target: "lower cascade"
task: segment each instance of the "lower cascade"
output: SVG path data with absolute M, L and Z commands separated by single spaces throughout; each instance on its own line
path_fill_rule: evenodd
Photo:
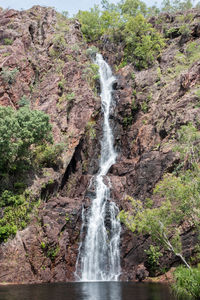
M 113 142 L 113 136 L 111 127 L 109 121 L 110 111 L 113 103 L 112 94 L 112 86 L 116 79 L 113 75 L 109 65 L 105 62 L 100 54 L 96 54 L 96 63 L 99 67 L 99 71 L 101 87 L 101 97 L 102 109 L 104 117 L 103 124 L 103 136 L 101 142 L 101 154 L 98 174 L 92 179 L 95 187 L 95 195 L 92 200 L 92 205 L 87 211 L 83 209 L 82 214 L 82 228 L 81 232 L 82 240 L 79 248 L 79 252 L 76 265 L 76 270 L 75 274 L 77 279 L 81 281 L 117 281 L 120 274 L 120 254 L 119 247 L 121 226 L 119 220 L 117 219 L 118 209 L 114 202 L 110 202 L 110 189 L 109 178 L 106 179 L 107 185 L 104 182 L 107 174 L 111 166 L 115 163 L 117 155 L 114 149 Z M 87 232 L 84 238 L 83 232 Z

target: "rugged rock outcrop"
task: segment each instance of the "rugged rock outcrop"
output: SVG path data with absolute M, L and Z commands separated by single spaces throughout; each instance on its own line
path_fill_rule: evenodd
M 97 172 L 100 147 L 101 127 L 100 99 L 91 88 L 94 84 L 90 71 L 90 62 L 85 53 L 87 47 L 81 36 L 79 25 L 76 21 L 68 21 L 50 8 L 34 7 L 28 11 L 17 11 L 11 10 L 1 11 L 0 20 L 0 72 L 7 67 L 19 70 L 12 84 L 0 76 L 0 104 L 18 108 L 19 99 L 23 96 L 29 97 L 32 107 L 42 110 L 50 115 L 55 143 L 66 143 L 66 148 L 61 157 L 61 164 L 55 169 L 45 168 L 42 173 L 32 175 L 29 186 L 34 196 L 42 199 L 40 206 L 34 210 L 30 224 L 25 230 L 18 232 L 15 238 L 0 246 L 0 282 L 48 282 L 73 280 L 80 236 L 81 218 L 81 210 L 82 204 L 87 208 L 90 203 L 90 196 L 93 192 L 92 184 L 89 185 L 92 176 Z M 183 44 L 183 36 L 174 30 L 160 58 L 151 69 L 138 72 L 131 65 L 116 71 L 116 81 L 114 94 L 116 106 L 112 114 L 112 119 L 118 156 L 117 162 L 111 169 L 109 175 L 112 185 L 112 198 L 122 210 L 130 208 L 130 204 L 125 196 L 130 195 L 143 201 L 152 194 L 153 189 L 164 173 L 173 171 L 179 161 L 179 156 L 173 150 L 173 138 L 180 126 L 191 121 L 199 127 L 199 98 L 195 93 L 200 82 L 200 56 L 196 54 L 192 57 L 187 54 L 189 43 L 196 42 L 197 53 L 200 45 L 198 23 L 200 16 L 197 11 L 193 12 L 193 23 L 189 24 L 192 30 L 188 39 Z M 139 280 L 147 275 L 147 257 L 144 250 L 148 248 L 151 242 L 148 236 L 135 235 L 123 226 L 121 242 L 122 279 Z M 188 258 L 195 253 L 194 247 L 197 242 L 197 237 L 192 227 L 183 223 L 181 235 L 184 255 Z M 114 68 L 114 64 L 120 60 L 122 48 L 116 55 L 114 46 L 105 41 L 102 51 Z M 176 16 L 163 15 L 160 23 L 156 19 L 151 21 L 160 31 L 164 31 L 162 22 L 167 23 L 169 28 L 178 26 Z M 170 268 L 178 263 L 177 258 L 165 252 L 160 262 L 161 267 Z M 160 199 L 155 198 L 155 206 L 159 203 Z M 184 64 L 179 58 L 184 55 Z M 9 40 L 10 45 L 4 45 Z
M 72 280 L 74 277 L 73 273 L 76 259 L 80 226 L 81 199 L 80 192 L 81 185 L 79 184 L 79 198 L 68 198 L 63 191 L 63 197 L 58 194 L 66 184 L 68 189 L 73 185 L 72 176 L 81 166 L 80 152 L 83 138 L 88 123 L 93 117 L 94 112 L 99 109 L 100 101 L 91 88 L 90 61 L 84 52 L 87 48 L 80 33 L 80 24 L 76 21 L 71 22 L 51 8 L 44 8 L 37 6 L 27 11 L 1 10 L 0 53 L 0 105 L 9 105 L 18 109 L 21 97 L 26 97 L 32 108 L 41 110 L 49 114 L 53 129 L 54 142 L 64 144 L 64 150 L 55 168 L 45 168 L 41 171 L 33 170 L 29 176 L 25 179 L 32 197 L 43 200 L 38 212 L 34 211 L 30 226 L 24 232 L 19 232 L 15 238 L 0 247 L 0 256 L 1 282 L 20 282 L 61 281 Z M 14 76 L 8 72 L 15 70 Z M 48 199 L 54 195 L 58 195 L 56 198 Z

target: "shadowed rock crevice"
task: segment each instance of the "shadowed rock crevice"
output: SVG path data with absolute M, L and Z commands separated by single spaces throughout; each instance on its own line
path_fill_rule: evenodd
M 71 175 L 76 172 L 77 164 L 77 163 L 82 161 L 81 153 L 82 145 L 83 141 L 82 140 L 82 138 L 79 143 L 76 147 L 74 153 L 70 162 L 68 166 L 67 167 L 61 182 L 60 189 L 62 190 L 67 182 L 70 176 Z

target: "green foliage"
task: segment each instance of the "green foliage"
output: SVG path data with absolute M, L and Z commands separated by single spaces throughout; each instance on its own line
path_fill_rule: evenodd
M 60 156 L 64 149 L 68 150 L 67 149 L 67 145 L 62 143 L 62 144 L 49 145 L 49 144 L 44 143 L 44 144 L 37 146 L 34 150 L 34 154 L 33 152 L 34 158 L 34 163 L 39 167 L 52 167 L 54 168 L 60 165 L 61 163 Z
M 92 46 L 86 50 L 86 54 L 91 57 L 95 57 L 95 56 L 99 51 L 99 49 L 97 48 L 98 47 Z
M 15 68 L 11 70 L 7 67 L 2 67 L 2 72 L 1 70 L 0 74 L 5 83 L 11 84 L 10 85 L 14 83 L 17 75 L 19 71 L 17 68 Z
M 180 34 L 186 36 L 190 36 L 191 32 L 191 30 L 188 24 L 184 24 L 180 26 L 179 30 Z
M 102 33 L 102 29 L 100 19 L 100 11 L 98 7 L 98 6 L 95 5 L 94 8 L 90 9 L 90 11 L 79 11 L 77 15 L 77 17 L 79 20 L 82 26 L 81 27 L 82 32 L 84 36 L 88 42 L 98 40 L 101 36 L 103 32 Z
M 58 82 L 58 86 L 60 90 L 61 89 L 63 91 L 66 84 L 66 80 L 63 78 Z
M 179 152 L 181 156 L 181 159 L 186 161 L 191 165 L 198 162 L 200 153 L 199 149 L 200 141 L 200 132 L 194 127 L 192 123 L 187 124 L 189 125 L 184 125 L 178 130 L 177 135 L 177 143 L 173 150 Z
M 167 0 L 163 0 L 161 10 L 165 12 L 173 13 L 177 11 L 185 11 L 192 8 L 193 5 L 191 0 L 182 0 L 184 1 L 176 0 L 171 0 L 173 1 Z
M 95 125 L 96 125 L 95 121 L 91 121 L 87 123 L 86 128 L 86 132 L 89 136 L 91 139 L 95 139 L 96 137 L 96 132 Z
M 167 250 L 171 251 L 176 255 L 188 266 L 181 253 L 180 225 L 185 219 L 197 229 L 200 225 L 200 168 L 197 164 L 194 170 L 188 170 L 178 176 L 171 174 L 166 174 L 163 179 L 156 186 L 153 193 L 157 195 L 163 200 L 159 207 L 151 208 L 145 207 L 140 201 L 131 199 L 132 207 L 132 211 L 127 212 L 121 211 L 119 215 L 121 221 L 134 232 L 137 231 L 143 234 L 149 234 L 156 243 L 163 246 Z
M 62 15 L 66 18 L 70 17 L 69 16 L 69 12 L 67 11 L 62 11 Z
M 58 33 L 60 34 L 56 34 L 54 37 L 53 42 L 55 49 L 60 51 L 64 50 L 64 49 L 66 46 L 67 45 L 65 40 L 64 35 L 63 33 Z
M 75 99 L 76 97 L 75 93 L 74 92 L 70 92 L 72 93 L 68 93 L 66 96 L 66 99 L 69 101 L 71 101 Z
M 43 240 L 41 243 L 41 248 L 42 250 L 46 249 L 46 244 Z
M 25 95 L 21 97 L 18 103 L 19 105 L 19 107 L 29 106 L 30 105 L 30 101 Z
M 198 60 L 199 60 L 200 56 L 200 46 L 198 42 L 194 41 L 189 43 L 188 44 L 186 48 L 186 54 L 188 61 L 190 65 L 194 62 Z
M 173 209 L 170 213 L 167 219 L 169 219 L 170 223 L 180 224 L 185 218 L 193 224 L 198 225 L 200 220 L 200 208 L 199 210 L 200 202 L 200 177 L 199 179 L 200 172 L 200 168 L 198 167 L 194 170 L 188 170 L 178 176 L 171 174 L 166 174 L 163 179 L 163 180 L 158 183 L 153 193 L 160 195 L 161 197 L 165 197 L 166 201 L 169 202 L 170 206 L 173 205 Z
M 13 206 L 17 206 L 24 203 L 24 196 L 20 195 L 15 195 L 10 191 L 6 190 L 5 189 L 1 195 L 0 200 L 0 207 L 3 207 L 11 205 Z
M 123 118 L 123 126 L 126 128 L 132 124 L 133 120 L 133 116 L 131 115 L 129 115 Z
M 147 11 L 147 9 L 146 5 L 143 1 L 137 0 L 124 0 L 120 5 L 121 11 L 123 15 L 125 15 L 129 16 L 134 17 L 140 13 L 141 14 L 146 15 Z
M 148 102 L 147 101 L 143 101 L 141 104 L 141 110 L 145 113 L 147 113 L 149 108 L 148 106 Z
M 198 98 L 199 101 L 200 99 L 200 89 L 198 89 L 195 93 Z
M 49 116 L 41 111 L 33 110 L 26 106 L 21 108 L 17 111 L 10 107 L 0 107 L 0 171 L 8 171 L 16 169 L 22 161 L 29 161 L 31 152 L 30 150 L 30 146 L 42 144 L 46 141 L 53 141 L 50 133 L 51 129 L 51 125 L 49 123 Z
M 152 27 L 150 23 L 149 24 L 142 14 L 140 14 L 135 17 L 128 18 L 128 20 L 125 25 L 125 28 L 123 32 L 126 44 L 125 49 L 125 56 L 128 61 L 134 63 L 138 69 L 146 68 L 152 64 L 156 60 L 165 44 L 164 40 L 160 34 Z
M 102 12 L 97 5 L 89 11 L 79 11 L 77 17 L 82 25 L 81 29 L 85 39 L 89 42 L 99 41 L 99 43 L 103 43 L 104 39 L 114 42 L 116 45 L 121 44 L 125 51 L 120 65 L 118 68 L 122 67 L 129 62 L 134 64 L 139 69 L 146 68 L 156 60 L 165 44 L 163 37 L 151 25 L 144 16 L 147 12 L 145 3 L 139 0 L 128 0 L 122 1 L 117 5 L 112 5 L 108 3 L 109 2 L 105 0 L 101 2 L 104 9 Z
M 1 195 L 0 200 L 1 206 L 3 206 L 4 207 L 2 211 L 2 216 L 0 220 L 0 242 L 5 242 L 10 237 L 15 235 L 17 231 L 17 230 L 21 230 L 25 228 L 30 218 L 30 214 L 35 204 L 35 203 L 30 201 L 29 197 L 26 192 L 23 194 L 14 194 L 10 191 L 5 190 Z
M 60 250 L 59 246 L 58 245 L 54 246 L 52 246 L 48 245 L 47 248 L 47 257 L 48 257 L 53 261 L 54 261 Z
M 57 58 L 58 60 L 61 54 L 62 54 L 65 49 L 67 45 L 67 44 L 65 40 L 65 36 L 64 32 L 60 32 L 56 34 L 55 33 L 53 40 L 53 45 L 50 49 L 49 51 L 49 55 L 56 59 Z
M 95 90 L 96 86 L 96 83 L 99 79 L 99 66 L 97 64 L 91 63 L 92 64 L 88 64 L 88 65 L 83 71 L 84 75 L 83 73 L 85 79 L 86 79 L 93 90 Z
M 195 41 L 187 43 L 185 53 L 179 52 L 176 54 L 174 58 L 175 58 L 174 61 L 175 68 L 171 69 L 168 69 L 168 73 L 172 73 L 168 76 L 170 76 L 170 78 L 174 78 L 178 75 L 183 71 L 189 68 L 192 64 L 200 59 L 200 46 L 198 42 Z
M 200 291 L 200 269 L 196 268 L 188 269 L 182 266 L 181 266 L 177 268 L 176 269 L 174 273 L 175 283 L 172 285 L 174 293 L 179 297 L 183 297 L 185 299 L 184 297 L 187 297 L 187 299 L 199 299 Z
M 66 213 L 65 219 L 66 223 L 69 223 L 71 220 L 69 213 Z
M 150 267 L 151 272 L 152 274 L 150 275 L 155 275 L 155 272 L 159 265 L 159 258 L 163 256 L 163 254 L 159 251 L 159 247 L 157 246 L 150 245 L 150 248 L 147 250 L 145 250 L 145 254 L 146 253 L 148 258 L 147 261 Z
M 4 45 L 12 45 L 13 44 L 13 40 L 8 38 L 4 38 Z
M 61 32 L 62 30 L 63 34 L 64 34 L 64 33 L 69 31 L 68 20 L 67 12 L 66 11 L 62 13 L 63 14 L 57 12 L 57 20 L 56 27 L 55 29 Z

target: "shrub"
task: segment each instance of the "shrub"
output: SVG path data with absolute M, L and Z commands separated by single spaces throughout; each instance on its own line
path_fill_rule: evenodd
M 126 23 L 123 33 L 124 38 L 126 43 L 125 50 L 125 54 L 126 60 L 130 62 L 135 64 L 138 69 L 146 68 L 152 64 L 156 60 L 165 44 L 164 40 L 160 34 L 152 27 L 150 23 L 149 24 L 142 14 L 140 14 L 135 17 L 130 17 Z
M 13 40 L 8 38 L 4 38 L 4 45 L 12 45 L 13 44 Z
M 65 149 L 63 148 L 67 148 L 67 145 L 63 144 L 56 144 L 54 145 L 44 144 L 35 148 L 34 153 L 34 157 L 36 165 L 40 167 L 57 167 L 61 162 L 60 158 L 59 157 L 62 152 Z
M 1 195 L 0 200 L 0 207 L 3 207 L 11 205 L 13 206 L 17 206 L 24 203 L 24 199 L 25 200 L 23 196 L 21 195 L 15 195 L 10 191 L 6 190 L 5 189 Z
M 93 6 L 95 7 L 89 10 L 91 11 L 79 11 L 77 15 L 77 17 L 82 25 L 81 28 L 83 35 L 87 41 L 95 41 L 99 39 L 100 39 L 101 36 L 103 32 L 102 33 L 102 28 L 100 18 L 100 11 L 98 7 L 99 6 Z
M 120 6 L 122 14 L 135 17 L 136 15 L 140 13 L 146 16 L 147 10 L 146 4 L 142 1 L 138 0 L 126 0 L 121 2 L 123 3 Z
M 99 66 L 97 64 L 91 63 L 93 64 L 90 64 L 83 70 L 84 76 L 88 82 L 91 87 L 91 88 L 95 90 L 97 80 L 99 79 Z
M 174 146 L 173 150 L 179 152 L 181 157 L 181 159 L 185 161 L 185 163 L 187 162 L 190 167 L 199 161 L 199 151 L 200 137 L 200 133 L 191 122 L 189 124 L 181 126 L 177 133 L 177 142 L 176 146 Z
M 17 75 L 19 71 L 17 68 L 15 68 L 11 70 L 7 67 L 2 67 L 2 71 L 0 73 L 1 77 L 3 78 L 4 82 L 10 84 L 10 85 L 14 83 Z
M 88 134 L 91 139 L 95 139 L 96 137 L 96 132 L 95 125 L 96 125 L 95 121 L 89 121 L 86 126 L 86 130 L 87 136 Z
M 2 242 L 6 242 L 8 238 L 13 236 L 16 234 L 17 230 L 21 230 L 25 228 L 30 219 L 30 214 L 35 204 L 34 202 L 31 202 L 29 196 L 25 193 L 20 195 L 16 195 L 9 191 L 4 191 L 1 196 L 1 198 L 5 203 L 6 201 L 6 206 L 4 207 L 2 212 L 2 216 L 0 220 L 0 243 Z
M 5 172 L 5 169 L 8 173 L 11 169 L 13 170 L 19 168 L 22 161 L 30 161 L 32 151 L 31 153 L 30 147 L 34 145 L 38 145 L 42 144 L 46 141 L 52 141 L 51 130 L 51 126 L 49 122 L 49 116 L 42 111 L 32 110 L 27 106 L 21 108 L 17 111 L 10 107 L 0 107 L 0 171 Z
M 189 35 L 190 37 L 191 31 L 191 30 L 188 24 L 185 24 L 181 25 L 181 27 L 179 29 L 180 34 L 188 37 Z
M 196 268 L 188 269 L 182 266 L 180 266 L 175 270 L 174 274 L 175 282 L 172 286 L 174 293 L 179 297 L 187 297 L 187 299 L 199 299 L 200 293 L 200 269 Z
M 25 95 L 21 97 L 18 103 L 19 105 L 19 107 L 29 106 L 30 105 L 30 101 Z
M 189 266 L 182 255 L 182 247 L 180 235 L 180 224 L 184 222 L 185 218 L 194 228 L 199 228 L 200 222 L 200 192 L 199 188 L 200 184 L 200 168 L 196 166 L 196 169 L 192 171 L 190 170 L 180 174 L 178 177 L 171 174 L 166 174 L 163 179 L 156 186 L 153 192 L 163 200 L 160 206 L 151 209 L 147 208 L 139 201 L 132 198 L 131 201 L 132 205 L 132 209 L 127 212 L 123 211 L 120 212 L 119 216 L 121 220 L 131 231 L 135 232 L 137 231 L 143 234 L 149 234 L 154 241 L 159 245 L 163 246 L 167 250 L 173 252 L 188 268 Z
M 163 254 L 159 251 L 159 247 L 157 246 L 150 245 L 150 247 L 147 251 L 146 249 L 145 252 L 147 255 L 147 261 L 149 265 L 151 273 L 150 275 L 155 275 L 155 272 L 159 265 L 159 258 L 163 256 Z
M 160 53 L 165 44 L 164 40 L 161 36 L 144 17 L 147 11 L 145 3 L 139 0 L 126 0 L 117 5 L 112 5 L 105 0 L 101 3 L 106 10 L 101 11 L 97 5 L 89 11 L 79 11 L 77 17 L 82 25 L 81 29 L 85 39 L 89 42 L 99 41 L 99 43 L 103 43 L 104 40 L 120 44 L 125 50 L 124 56 L 122 59 L 122 63 L 134 63 L 137 69 L 146 68 L 153 63 Z
M 92 46 L 86 50 L 86 53 L 88 56 L 95 57 L 96 55 L 99 51 L 99 49 L 97 48 L 98 47 Z

